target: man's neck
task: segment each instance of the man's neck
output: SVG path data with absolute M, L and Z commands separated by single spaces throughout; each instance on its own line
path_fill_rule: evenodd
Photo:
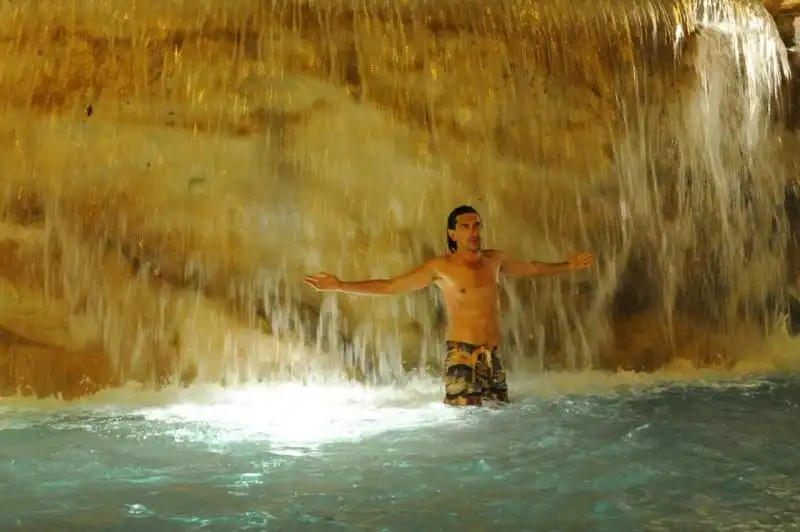
M 468 263 L 474 263 L 480 261 L 482 257 L 482 253 L 481 250 L 474 250 L 476 251 L 468 250 L 459 250 L 454 253 L 455 258 L 463 262 Z

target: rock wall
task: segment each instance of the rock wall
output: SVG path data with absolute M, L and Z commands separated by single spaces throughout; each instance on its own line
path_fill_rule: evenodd
M 444 220 L 452 206 L 471 201 L 488 219 L 488 243 L 529 259 L 560 260 L 569 252 L 593 248 L 601 259 L 597 270 L 559 279 L 503 284 L 508 356 L 543 367 L 621 366 L 651 370 L 680 355 L 704 364 L 729 360 L 745 342 L 727 333 L 732 327 L 749 338 L 758 333 L 770 298 L 784 287 L 785 220 L 775 198 L 782 197 L 792 156 L 778 152 L 768 117 L 771 85 L 777 83 L 781 51 L 749 58 L 759 76 L 741 84 L 727 39 L 703 29 L 687 2 L 503 2 L 488 8 L 481 2 L 293 2 L 125 2 L 83 1 L 64 6 L 51 1 L 0 7 L 0 150 L 2 154 L 0 251 L 0 392 L 78 395 L 131 379 L 156 384 L 179 381 L 335 375 L 396 379 L 403 369 L 435 363 L 443 318 L 433 290 L 389 300 L 322 296 L 301 285 L 303 274 L 323 268 L 349 279 L 395 275 L 444 248 Z M 763 15 L 738 8 L 722 14 L 730 19 Z M 744 102 L 764 101 L 756 116 L 746 116 Z M 752 42 L 763 46 L 772 36 L 766 33 Z M 746 207 L 734 192 L 750 197 Z

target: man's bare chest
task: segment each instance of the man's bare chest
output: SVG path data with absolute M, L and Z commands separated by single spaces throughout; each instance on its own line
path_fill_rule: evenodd
M 476 296 L 483 294 L 490 295 L 496 292 L 498 279 L 496 269 L 489 266 L 459 266 L 443 272 L 440 286 L 446 293 Z

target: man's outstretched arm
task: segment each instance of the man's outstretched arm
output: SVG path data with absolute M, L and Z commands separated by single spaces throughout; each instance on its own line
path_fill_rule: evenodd
M 439 277 L 432 261 L 427 261 L 414 270 L 390 279 L 377 279 L 351 282 L 343 281 L 330 274 L 324 273 L 306 277 L 305 282 L 320 291 L 337 291 L 357 295 L 390 295 L 419 290 L 428 286 Z
M 554 275 L 587 268 L 593 264 L 594 259 L 591 253 L 580 253 L 574 255 L 564 262 L 558 263 L 532 262 L 523 261 L 505 256 L 502 258 L 500 271 L 505 275 L 512 277 L 530 277 Z

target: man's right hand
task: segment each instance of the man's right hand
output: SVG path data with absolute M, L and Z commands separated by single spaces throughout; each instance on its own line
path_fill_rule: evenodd
M 320 291 L 334 291 L 340 289 L 342 282 L 337 277 L 327 273 L 323 272 L 315 275 L 306 276 L 304 281 L 309 285 Z

